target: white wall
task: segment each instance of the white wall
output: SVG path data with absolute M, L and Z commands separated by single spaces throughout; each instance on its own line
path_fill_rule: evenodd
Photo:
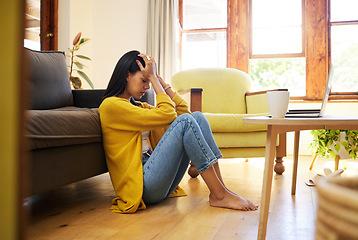
M 89 68 L 84 70 L 91 80 L 96 88 L 106 88 L 114 68 L 119 58 L 128 51 L 135 49 L 142 52 L 146 52 L 146 41 L 147 29 L 146 25 L 147 19 L 147 0 L 104 0 L 100 1 L 96 0 L 59 0 L 59 49 L 68 52 L 68 48 L 72 46 L 73 39 L 78 32 L 82 32 L 82 37 L 87 37 L 91 39 L 88 43 L 81 48 L 78 53 L 85 55 L 91 58 L 92 62 L 82 61 Z M 84 88 L 89 88 L 86 82 L 83 85 Z

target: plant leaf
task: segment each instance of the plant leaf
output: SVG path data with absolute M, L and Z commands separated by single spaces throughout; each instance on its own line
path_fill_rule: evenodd
M 70 77 L 70 80 L 72 84 L 75 89 L 81 89 L 82 84 L 81 80 L 77 77 Z
M 74 64 L 80 69 L 82 69 L 86 66 L 77 61 L 74 61 Z
M 73 41 L 73 45 L 76 45 L 79 41 L 81 37 L 81 34 L 83 33 L 79 32 L 75 37 Z
M 77 70 L 76 70 L 79 75 L 85 79 L 92 89 L 94 89 L 94 85 L 93 84 L 89 78 L 83 71 Z
M 91 39 L 89 38 L 81 38 L 80 41 L 75 45 L 79 47 L 78 48 L 80 48 L 80 46 L 84 45 L 86 43 Z
M 83 59 L 90 60 L 91 62 L 91 58 L 88 57 L 83 55 L 74 55 L 77 57 Z
M 340 149 L 340 144 L 336 144 L 335 143 L 334 148 L 336 151 L 337 153 Z

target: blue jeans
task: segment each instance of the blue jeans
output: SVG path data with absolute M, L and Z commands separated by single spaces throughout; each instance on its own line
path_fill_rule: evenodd
M 181 115 L 174 120 L 163 136 L 150 157 L 143 156 L 143 178 L 144 182 L 143 195 L 143 199 L 146 204 L 153 204 L 161 201 L 170 195 L 178 185 L 183 177 L 190 161 L 191 160 L 197 169 L 199 173 L 204 171 L 217 162 L 222 155 L 214 140 L 210 126 L 204 115 L 200 112 L 195 112 L 191 114 L 186 113 Z

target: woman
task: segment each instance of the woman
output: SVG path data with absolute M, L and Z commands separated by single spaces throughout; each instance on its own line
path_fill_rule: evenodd
M 187 103 L 157 74 L 157 68 L 154 59 L 137 51 L 130 51 L 119 59 L 109 83 L 102 103 L 99 109 L 103 135 L 103 140 L 107 163 L 111 178 L 117 196 L 112 202 L 112 208 L 113 212 L 132 213 L 140 209 L 145 209 L 145 204 L 157 203 L 171 195 L 181 195 L 185 194 L 178 186 L 191 160 L 204 180 L 210 191 L 209 202 L 211 206 L 242 210 L 255 210 L 259 207 L 231 191 L 224 185 L 217 160 L 223 156 L 214 141 L 210 127 L 206 119 L 200 112 L 190 113 Z M 140 99 L 150 87 L 150 82 L 156 94 L 156 106 L 134 101 L 133 98 Z

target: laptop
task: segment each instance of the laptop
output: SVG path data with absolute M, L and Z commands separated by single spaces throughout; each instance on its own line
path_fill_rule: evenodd
M 286 113 L 285 117 L 288 118 L 315 118 L 322 117 L 325 111 L 329 96 L 332 87 L 333 71 L 333 67 L 331 66 L 329 73 L 327 82 L 324 95 L 320 109 L 296 109 L 290 110 Z

